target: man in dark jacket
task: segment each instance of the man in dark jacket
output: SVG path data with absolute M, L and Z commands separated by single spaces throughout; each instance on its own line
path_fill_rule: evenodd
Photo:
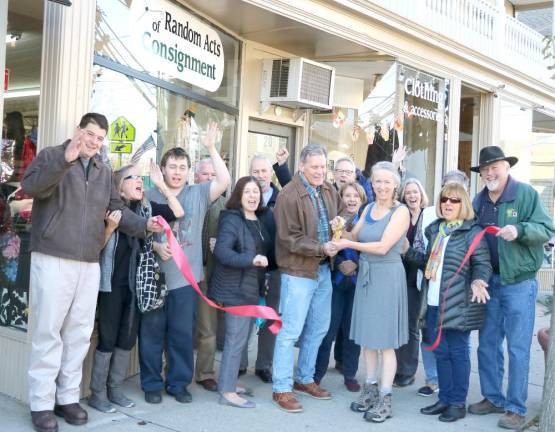
M 519 430 L 525 423 L 530 351 L 534 325 L 537 288 L 536 274 L 543 260 L 543 245 L 555 232 L 552 222 L 541 202 L 539 195 L 530 185 L 517 181 L 509 175 L 510 168 L 519 160 L 515 157 L 506 157 L 500 147 L 490 146 L 480 150 L 479 165 L 470 169 L 480 174 L 486 186 L 476 197 L 473 204 L 481 226 L 495 225 L 501 228 L 497 235 L 486 235 L 493 269 L 493 274 L 489 282 L 490 301 L 487 305 L 485 325 L 480 331 L 478 352 L 479 372 L 483 400 L 469 407 L 469 412 L 475 414 L 505 413 L 498 422 L 498 427 Z M 506 396 L 502 392 L 504 365 L 502 342 L 506 337 L 509 354 L 508 386 Z
M 112 171 L 97 156 L 108 130 L 107 120 L 102 114 L 90 113 L 82 117 L 72 139 L 59 146 L 45 148 L 29 166 L 22 181 L 22 189 L 33 198 L 33 226 L 31 231 L 30 330 L 32 341 L 29 370 L 29 398 L 33 425 L 36 431 L 49 432 L 58 430 L 54 414 L 61 416 L 70 424 L 83 424 L 87 422 L 87 413 L 79 404 L 82 364 L 90 345 L 100 276 L 99 255 L 104 243 L 104 220 L 107 210 L 122 210 L 120 229 L 131 236 L 144 238 L 146 229 L 153 231 L 161 229 L 151 218 L 148 223 L 125 207 L 112 183 Z
M 336 218 L 339 206 L 339 197 L 334 187 L 326 181 L 327 153 L 323 147 L 316 145 L 308 145 L 301 151 L 299 171 L 288 185 L 279 194 L 274 211 L 277 229 L 276 246 L 276 258 L 281 274 L 281 297 L 280 301 L 283 326 L 277 337 L 273 362 L 273 401 L 283 410 L 289 412 L 302 412 L 302 406 L 296 399 L 291 390 L 319 399 L 331 399 L 331 394 L 317 385 L 313 379 L 318 348 L 329 327 L 332 289 L 329 258 L 338 252 L 330 241 L 331 233 L 330 223 Z M 294 345 L 301 334 L 300 349 L 294 382 L 293 383 Z

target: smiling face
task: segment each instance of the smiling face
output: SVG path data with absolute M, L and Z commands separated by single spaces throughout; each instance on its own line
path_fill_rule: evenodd
M 143 198 L 144 188 L 143 181 L 139 171 L 138 167 L 133 167 L 126 171 L 121 184 L 120 189 L 120 193 L 123 199 L 127 201 L 138 201 Z
M 84 128 L 80 128 L 83 133 L 81 137 L 81 144 L 80 157 L 85 159 L 89 159 L 95 156 L 99 152 L 102 145 L 104 141 L 107 131 L 103 129 L 97 125 L 93 123 L 88 123 Z
M 197 168 L 195 172 L 195 176 L 194 180 L 196 184 L 204 183 L 211 181 L 215 178 L 215 172 L 214 167 L 212 163 L 208 161 L 203 161 Z
M 404 200 L 410 210 L 415 210 L 420 208 L 422 203 L 422 196 L 419 187 L 414 183 L 410 183 L 405 186 L 404 193 Z
M 336 184 L 340 187 L 346 184 L 354 182 L 356 178 L 355 170 L 353 166 L 348 160 L 343 160 L 336 164 L 334 171 L 334 179 Z
M 166 165 L 161 167 L 162 174 L 163 174 L 166 185 L 172 189 L 178 189 L 183 188 L 186 182 L 188 177 L 189 169 L 188 163 L 186 158 L 176 158 L 171 156 L 166 160 Z
M 255 182 L 249 182 L 245 184 L 241 198 L 241 205 L 244 211 L 248 213 L 252 213 L 257 210 L 260 202 L 260 189 L 259 185 Z
M 497 161 L 493 163 L 480 168 L 480 176 L 484 181 L 488 190 L 491 192 L 499 193 L 503 191 L 508 180 L 510 165 L 505 161 Z
M 440 206 L 442 217 L 448 222 L 460 219 L 460 215 L 462 206 L 462 201 L 460 197 L 456 194 L 452 192 L 440 197 Z
M 397 184 L 393 173 L 385 169 L 378 169 L 373 173 L 372 178 L 372 184 L 376 199 L 382 201 L 392 201 L 394 198 L 394 194 Z
M 351 186 L 347 186 L 344 190 L 342 195 L 342 199 L 343 203 L 346 207 L 347 211 L 351 214 L 356 214 L 359 210 L 362 203 L 362 200 L 359 194 L 355 188 Z
M 302 172 L 309 184 L 315 187 L 321 186 L 324 183 L 326 175 L 326 165 L 327 161 L 325 156 L 316 154 L 307 156 L 305 163 L 301 162 L 298 169 Z
M 251 163 L 250 175 L 256 178 L 260 185 L 261 189 L 265 192 L 270 188 L 270 184 L 272 175 L 272 168 L 270 164 L 267 160 L 261 158 L 259 159 L 253 159 Z

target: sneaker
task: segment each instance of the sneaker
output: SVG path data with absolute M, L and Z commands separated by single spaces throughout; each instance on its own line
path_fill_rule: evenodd
M 377 383 L 371 384 L 365 382 L 362 387 L 359 396 L 357 400 L 351 403 L 350 408 L 352 411 L 359 412 L 366 412 L 376 404 L 379 402 L 379 391 Z
M 417 393 L 419 396 L 428 397 L 432 396 L 433 394 L 438 392 L 439 388 L 437 384 L 426 384 L 418 389 Z
M 331 399 L 331 393 L 324 389 L 314 382 L 307 384 L 302 384 L 295 382 L 293 388 L 293 392 L 298 393 L 307 394 L 316 399 L 327 400 Z
M 391 394 L 387 394 L 380 398 L 377 404 L 366 412 L 364 413 L 363 417 L 366 421 L 378 423 L 382 423 L 387 419 L 392 417 L 392 401 Z
M 515 413 L 507 411 L 499 420 L 498 423 L 498 427 L 506 429 L 515 430 L 521 430 L 524 426 L 526 421 L 525 417 Z
M 487 399 L 484 398 L 483 400 L 477 403 L 469 405 L 468 410 L 469 413 L 477 415 L 484 415 L 494 413 L 503 413 L 505 412 L 504 408 L 496 406 Z
M 272 397 L 274 403 L 282 410 L 290 413 L 294 413 L 303 412 L 303 407 L 297 400 L 292 392 L 273 392 Z

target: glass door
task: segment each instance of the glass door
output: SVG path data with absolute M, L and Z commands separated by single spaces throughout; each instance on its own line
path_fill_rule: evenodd
M 296 128 L 287 125 L 270 123 L 251 119 L 249 122 L 248 145 L 248 152 L 249 158 L 256 154 L 264 155 L 272 162 L 276 160 L 276 154 L 279 149 L 285 148 L 289 151 L 290 157 L 288 163 L 290 171 L 293 172 L 294 168 Z

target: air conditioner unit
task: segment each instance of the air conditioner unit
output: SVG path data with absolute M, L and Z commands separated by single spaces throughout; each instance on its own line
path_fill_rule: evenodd
M 333 94 L 335 71 L 333 67 L 303 58 L 283 59 L 263 60 L 263 68 L 261 90 L 261 105 L 267 107 L 272 104 L 298 109 L 331 109 L 333 104 Z

